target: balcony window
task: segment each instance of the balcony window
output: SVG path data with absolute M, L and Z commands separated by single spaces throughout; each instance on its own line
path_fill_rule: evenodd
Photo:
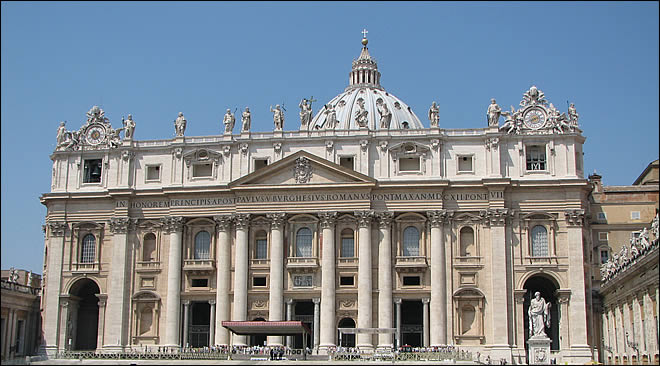
M 81 263 L 94 263 L 95 259 L 95 236 L 91 234 L 87 234 L 83 239 L 82 243 L 81 254 Z
M 210 259 L 210 234 L 206 231 L 199 231 L 195 237 L 194 259 Z
M 547 231 L 545 227 L 541 225 L 533 226 L 532 232 L 531 230 L 532 249 L 531 253 L 533 257 L 546 257 L 549 255 L 548 244 L 548 238 Z
M 341 233 L 341 240 L 340 257 L 351 258 L 355 256 L 354 247 L 354 231 L 351 229 L 344 229 Z
M 296 257 L 312 257 L 312 231 L 308 228 L 302 228 L 297 231 L 296 237 Z
M 416 227 L 410 226 L 404 230 L 403 235 L 403 256 L 420 256 L 419 246 L 420 236 L 419 231 Z
M 255 259 L 267 259 L 267 254 L 268 246 L 266 233 L 263 231 L 259 231 L 261 232 L 257 233 L 255 247 Z

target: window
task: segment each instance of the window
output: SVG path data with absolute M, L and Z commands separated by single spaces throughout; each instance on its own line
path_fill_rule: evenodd
M 340 276 L 340 286 L 353 286 L 354 284 L 354 276 Z
M 206 278 L 198 278 L 196 279 L 192 279 L 191 282 L 191 287 L 208 287 L 208 279 Z
M 417 228 L 412 226 L 409 226 L 404 230 L 403 235 L 403 256 L 419 256 L 419 243 L 420 237 L 419 232 Z
M 640 220 L 640 211 L 631 211 L 631 220 Z
M 293 287 L 312 287 L 313 285 L 313 276 L 311 275 L 296 275 L 298 276 L 293 276 Z
M 460 231 L 460 256 L 473 256 L 477 253 L 474 252 L 474 230 L 470 227 L 463 227 Z
M 302 228 L 298 230 L 296 237 L 296 257 L 312 257 L 312 231 L 308 228 Z
M 89 159 L 84 161 L 84 172 L 83 183 L 100 183 L 101 181 L 102 163 L 102 159 Z
M 86 234 L 83 239 L 81 251 L 81 263 L 94 263 L 95 259 L 95 236 L 92 234 Z
M 607 220 L 607 216 L 605 212 L 598 212 L 597 215 L 597 220 L 600 221 L 605 221 Z
M 545 257 L 549 255 L 548 250 L 548 242 L 547 231 L 545 227 L 541 225 L 537 225 L 531 230 L 532 248 L 531 255 L 535 257 Z
M 201 177 L 211 177 L 212 175 L 212 164 L 210 163 L 207 163 L 203 164 L 197 164 L 193 165 L 193 176 L 194 178 Z
M 527 146 L 526 159 L 526 169 L 529 171 L 541 171 L 546 170 L 546 159 L 545 146 Z
M 268 251 L 267 235 L 265 231 L 260 231 L 256 234 L 255 247 L 255 259 L 267 259 L 267 249 Z
M 458 172 L 472 172 L 473 170 L 473 157 L 471 156 L 460 156 L 459 154 L 458 159 Z
M 146 167 L 147 171 L 146 180 L 149 181 L 156 181 L 160 180 L 160 165 L 156 165 L 154 166 L 148 166 Z
M 351 229 L 344 229 L 341 233 L 341 238 L 340 257 L 349 258 L 355 257 L 354 246 L 354 231 Z
M 254 171 L 256 171 L 267 166 L 268 164 L 268 159 L 254 159 Z
M 266 285 L 266 277 L 262 276 L 258 276 L 260 277 L 253 277 L 253 287 L 265 287 Z
M 418 286 L 421 284 L 420 277 L 418 276 L 404 276 L 403 279 L 403 286 Z
M 609 258 L 609 254 L 607 250 L 601 250 L 600 253 L 600 263 L 603 264 L 607 262 Z
M 608 241 L 608 233 L 606 232 L 599 232 L 598 235 L 598 240 L 601 241 Z
M 352 155 L 351 157 L 340 157 L 340 163 L 339 165 L 345 168 L 349 169 L 354 170 L 354 163 Z
M 196 234 L 195 239 L 194 255 L 194 259 L 210 259 L 210 234 L 206 231 L 201 231 Z
M 155 234 L 151 233 L 147 233 L 144 237 L 143 242 L 143 261 L 156 261 L 156 238 Z
M 399 171 L 404 172 L 416 172 L 420 171 L 420 158 L 418 157 L 409 157 L 403 158 L 403 157 L 398 159 L 399 163 Z

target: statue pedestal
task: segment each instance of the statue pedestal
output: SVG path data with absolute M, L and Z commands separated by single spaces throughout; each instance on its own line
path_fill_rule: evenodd
M 528 352 L 527 363 L 530 364 L 542 365 L 543 364 L 550 364 L 550 349 L 551 339 L 544 335 L 537 335 L 532 337 L 527 341 L 528 347 Z

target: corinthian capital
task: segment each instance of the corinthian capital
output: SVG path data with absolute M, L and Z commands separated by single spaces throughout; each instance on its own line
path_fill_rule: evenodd
M 378 219 L 379 226 L 381 229 L 385 229 L 389 228 L 393 219 L 394 214 L 395 213 L 387 211 L 383 211 L 385 212 L 380 212 L 376 213 L 377 221 Z
M 225 232 L 230 230 L 233 217 L 232 215 L 217 215 L 213 217 L 213 218 L 217 226 L 218 231 Z
M 172 216 L 168 217 L 160 218 L 163 225 L 164 230 L 171 233 L 174 232 L 180 232 L 183 230 L 184 218 L 180 216 Z
M 335 211 L 331 211 L 333 212 L 322 212 L 318 214 L 318 216 L 320 220 L 320 225 L 322 229 L 329 228 L 330 228 L 335 224 L 337 216 L 337 212 Z
M 565 213 L 565 217 L 566 221 L 569 226 L 582 226 L 584 222 L 584 217 L 585 211 L 580 209 L 576 210 L 566 210 Z
M 65 222 L 61 221 L 53 221 L 48 223 L 50 230 L 51 235 L 54 236 L 59 237 L 64 236 L 65 233 L 67 228 L 67 224 Z
M 249 226 L 249 222 L 250 214 L 238 214 L 234 215 L 234 223 L 237 229 L 246 230 Z
M 444 224 L 449 222 L 453 216 L 453 212 L 448 210 L 435 210 L 433 211 L 427 211 L 427 216 L 430 221 L 431 227 L 440 227 Z
M 368 227 L 370 226 L 372 219 L 374 215 L 374 211 L 372 210 L 366 210 L 364 211 L 355 211 L 354 214 L 356 217 L 358 221 L 358 226 L 363 228 Z
M 506 224 L 506 220 L 509 215 L 509 209 L 490 209 L 488 210 L 484 210 L 480 212 L 480 216 L 483 218 L 486 225 L 495 226 L 503 226 Z
M 271 224 L 271 229 L 281 229 L 284 223 L 284 222 L 286 215 L 285 213 L 272 213 L 266 215 L 269 220 L 270 220 Z

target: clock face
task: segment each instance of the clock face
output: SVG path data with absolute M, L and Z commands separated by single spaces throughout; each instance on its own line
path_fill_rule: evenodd
M 100 126 L 94 126 L 87 130 L 86 137 L 87 142 L 93 145 L 97 145 L 102 142 L 105 136 L 105 129 Z
M 545 114 L 542 110 L 534 108 L 530 110 L 525 114 L 524 118 L 524 122 L 527 127 L 533 129 L 537 129 L 542 127 L 545 123 L 546 118 Z

